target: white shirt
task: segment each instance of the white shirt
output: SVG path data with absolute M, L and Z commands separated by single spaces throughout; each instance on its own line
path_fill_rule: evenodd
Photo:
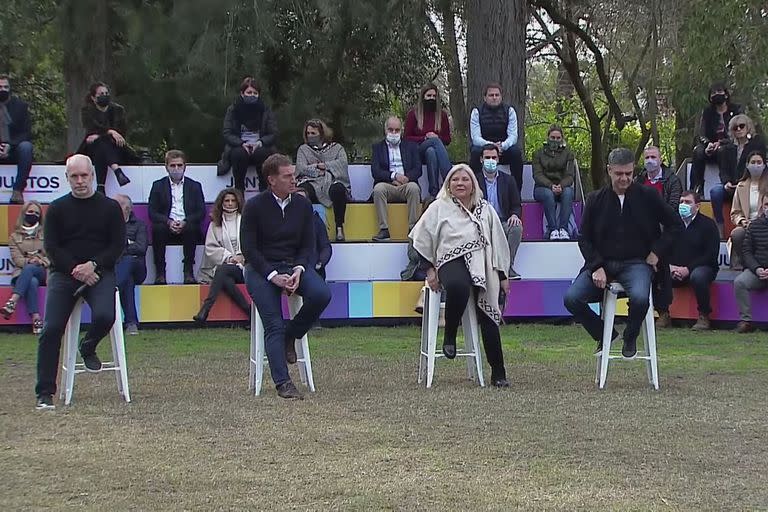
M 621 211 L 623 211 L 623 207 L 625 198 L 625 195 L 623 194 L 619 195 L 618 196 L 618 197 L 620 201 L 620 207 Z
M 759 203 L 760 196 L 759 185 L 760 184 L 757 181 L 751 182 L 750 189 L 749 212 L 749 219 L 753 220 L 757 218 L 760 204 Z
M 184 192 L 183 190 L 184 178 L 177 184 L 170 180 L 172 203 L 169 218 L 175 221 L 182 221 L 186 218 L 184 206 Z
M 277 203 L 280 207 L 284 217 L 285 215 L 285 209 L 290 202 L 291 200 L 291 195 L 289 194 L 286 198 L 285 200 L 282 200 L 277 196 L 274 193 L 272 194 Z
M 391 179 L 394 181 L 397 175 L 404 175 L 404 169 L 399 143 L 397 146 L 393 146 L 388 143 L 387 142 L 387 146 L 389 154 L 389 167 Z

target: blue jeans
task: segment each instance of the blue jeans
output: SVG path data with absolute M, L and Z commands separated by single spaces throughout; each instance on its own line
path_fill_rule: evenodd
M 13 282 L 14 286 L 13 292 L 24 298 L 27 308 L 28 313 L 31 315 L 39 313 L 38 292 L 38 287 L 46 284 L 46 271 L 44 267 L 33 264 L 26 264 L 23 268 L 21 274 L 16 277 Z
M 444 179 L 452 165 L 447 150 L 439 137 L 427 138 L 420 144 L 419 149 L 422 164 L 426 165 L 428 181 L 428 192 L 430 196 L 436 197 L 440 186 L 440 178 Z
M 27 180 L 30 174 L 31 168 L 33 161 L 33 146 L 31 142 L 27 141 L 22 141 L 17 145 L 11 147 L 8 158 L 4 160 L 0 160 L 0 163 L 17 164 L 17 175 L 13 185 L 13 190 L 23 192 L 26 186 Z
M 726 191 L 722 184 L 717 184 L 710 191 L 710 198 L 712 203 L 713 215 L 717 224 L 724 224 L 723 206 L 726 199 L 732 200 L 734 194 L 734 190 Z
M 126 323 L 138 324 L 138 316 L 135 301 L 135 286 L 141 284 L 146 278 L 147 271 L 144 259 L 134 256 L 123 256 L 118 261 L 115 268 L 115 275 L 121 303 Z
M 292 320 L 284 321 L 282 316 L 281 297 L 283 290 L 270 282 L 262 275 L 248 266 L 246 270 L 246 287 L 257 309 L 264 326 L 265 347 L 273 381 L 277 387 L 290 380 L 285 355 L 285 338 L 292 340 L 303 337 L 316 322 L 330 301 L 331 297 L 330 290 L 325 282 L 313 269 L 309 268 L 301 275 L 300 283 L 296 293 L 303 298 L 303 306 Z M 291 267 L 287 265 L 278 265 L 278 272 L 292 274 Z
M 649 306 L 649 299 L 653 270 L 646 262 L 640 259 L 623 261 L 606 261 L 603 267 L 606 272 L 608 282 L 616 281 L 622 285 L 629 300 L 629 308 L 627 324 L 624 334 L 624 340 L 629 342 L 636 340 Z M 589 303 L 596 303 L 602 301 L 604 291 L 596 286 L 592 280 L 592 272 L 586 268 L 580 273 L 564 296 L 564 305 L 573 315 L 575 320 L 583 325 L 592 338 L 596 341 L 602 340 L 603 320 L 589 307 Z
M 561 229 L 567 230 L 570 217 L 572 213 L 572 206 L 574 195 L 574 187 L 569 187 L 563 188 L 561 193 L 558 197 L 549 188 L 538 186 L 534 187 L 534 199 L 538 202 L 542 204 L 550 233 L 554 230 Z M 556 220 L 556 202 L 560 201 L 560 214 Z

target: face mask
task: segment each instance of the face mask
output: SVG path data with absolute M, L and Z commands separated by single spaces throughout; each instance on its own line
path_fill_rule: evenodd
M 399 144 L 401 140 L 401 135 L 399 134 L 393 134 L 389 133 L 385 136 L 387 141 L 390 145 L 394 146 Z
M 720 105 L 724 104 L 727 100 L 727 96 L 723 93 L 713 95 L 710 99 L 711 103 L 715 104 L 716 105 Z
M 2 90 L 4 91 L 0 91 L 0 102 L 4 102 L 8 100 L 10 96 L 10 91 Z
M 437 108 L 437 100 L 435 99 L 425 99 L 424 102 L 424 110 L 430 112 L 435 112 Z
M 494 175 L 497 171 L 497 167 L 498 163 L 497 160 L 491 159 L 484 159 L 483 162 L 483 169 L 486 171 L 490 173 L 494 173 Z
M 233 213 L 237 212 L 237 207 L 222 207 L 223 211 L 226 213 Z
M 307 145 L 316 147 L 321 145 L 322 141 L 321 142 L 321 137 L 318 135 L 314 135 L 310 136 L 307 136 Z
M 763 164 L 748 164 L 747 169 L 750 174 L 752 178 L 758 178 L 762 174 L 765 167 Z
M 680 216 L 685 219 L 690 218 L 692 215 L 692 209 L 691 205 L 683 203 L 680 203 L 678 208 Z
M 644 162 L 644 167 L 648 172 L 650 174 L 655 174 L 658 170 L 660 167 L 659 161 L 655 159 L 647 158 Z
M 110 101 L 110 95 L 102 95 L 96 97 L 96 104 L 99 106 L 104 107 L 109 105 Z
M 40 218 L 40 215 L 36 213 L 27 213 L 24 217 L 24 223 L 29 226 L 32 226 L 38 223 Z
M 242 96 L 243 100 L 244 103 L 248 105 L 254 105 L 258 104 L 261 100 L 259 96 Z
M 183 178 L 184 174 L 184 170 L 170 170 L 168 171 L 170 179 L 175 183 L 179 183 Z
M 553 139 L 548 139 L 546 143 L 546 147 L 551 150 L 555 150 L 560 148 L 562 143 L 562 141 Z

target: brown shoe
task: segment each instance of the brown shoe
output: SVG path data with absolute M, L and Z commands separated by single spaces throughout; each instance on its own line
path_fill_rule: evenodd
M 18 204 L 23 205 L 24 203 L 23 193 L 17 190 L 13 190 L 13 191 L 10 198 L 10 204 Z
M 671 327 L 671 318 L 669 312 L 659 312 L 659 315 L 655 323 L 655 327 L 658 329 Z
M 740 321 L 737 325 L 735 332 L 742 334 L 749 333 L 753 332 L 755 329 L 750 321 Z
M 165 273 L 164 273 L 157 275 L 154 283 L 156 285 L 166 285 L 167 283 Z
M 295 349 L 295 339 L 286 334 L 285 341 L 285 350 L 286 360 L 288 364 L 295 364 L 297 361 L 297 355 Z
M 711 328 L 710 320 L 707 315 L 702 315 L 700 314 L 696 323 L 690 328 L 695 331 L 703 331 L 710 330 Z
M 297 389 L 291 381 L 288 381 L 278 386 L 277 387 L 277 392 L 280 397 L 287 399 L 295 399 L 302 400 L 303 396 Z

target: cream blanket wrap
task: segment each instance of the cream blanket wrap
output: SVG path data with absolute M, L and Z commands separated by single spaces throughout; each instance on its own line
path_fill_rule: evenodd
M 481 199 L 473 211 L 469 211 L 456 198 L 444 197 L 433 202 L 417 223 L 409 234 L 415 249 L 431 263 L 438 271 L 444 263 L 462 256 L 474 284 L 478 289 L 477 306 L 498 325 L 501 321 L 501 313 L 499 306 L 500 283 L 498 271 L 507 272 L 510 264 L 510 255 L 507 240 L 501 222 L 494 210 L 486 200 Z

